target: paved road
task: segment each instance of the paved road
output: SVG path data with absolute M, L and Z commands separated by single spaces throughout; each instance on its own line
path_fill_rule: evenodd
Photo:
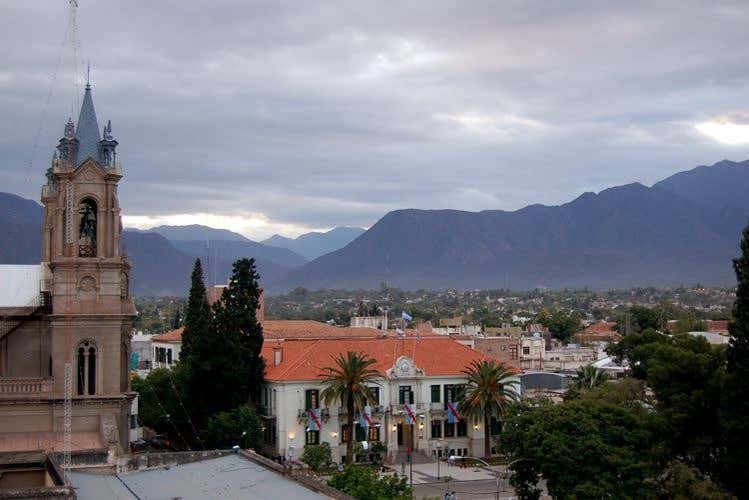
M 414 498 L 420 500 L 424 498 L 437 498 L 442 499 L 446 490 L 455 491 L 459 500 L 480 500 L 496 499 L 496 480 L 486 480 L 452 481 L 448 484 L 441 482 L 414 484 Z M 513 491 L 504 490 L 500 492 L 500 499 L 505 500 L 512 498 L 517 499 Z

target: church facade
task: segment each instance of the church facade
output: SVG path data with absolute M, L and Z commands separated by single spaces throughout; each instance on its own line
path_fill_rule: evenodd
M 131 267 L 121 251 L 120 238 L 122 229 L 117 187 L 124 174 L 116 155 L 117 142 L 112 136 L 111 122 L 100 132 L 92 98 L 91 86 L 87 84 L 77 124 L 68 119 L 42 188 L 41 199 L 44 209 L 42 233 L 42 262 L 37 266 L 0 266 L 0 280 L 9 286 L 0 296 L 0 452 L 33 450 L 62 451 L 64 439 L 64 406 L 66 393 L 72 394 L 72 450 L 107 450 L 110 457 L 127 452 L 130 406 L 135 393 L 131 392 L 129 376 L 130 339 L 135 309 L 129 290 Z

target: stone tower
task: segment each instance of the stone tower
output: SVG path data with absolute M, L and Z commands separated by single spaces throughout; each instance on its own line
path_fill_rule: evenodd
M 51 297 L 51 311 L 49 315 L 50 371 L 55 395 L 64 396 L 66 362 L 73 366 L 73 433 L 97 433 L 102 445 L 115 454 L 127 449 L 131 394 L 129 376 L 130 336 L 135 307 L 129 293 L 130 265 L 121 252 L 120 238 L 122 229 L 117 189 L 123 175 L 121 166 L 116 158 L 117 141 L 113 140 L 111 122 L 106 125 L 100 135 L 90 85 L 87 84 L 77 125 L 69 120 L 65 127 L 43 187 L 41 200 L 44 206 L 42 257 L 43 287 Z

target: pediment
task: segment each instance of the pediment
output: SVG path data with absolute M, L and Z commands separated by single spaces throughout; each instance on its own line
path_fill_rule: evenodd
M 406 356 L 400 356 L 393 365 L 387 372 L 390 377 L 397 378 L 410 378 L 422 376 L 424 373 L 422 369 L 418 367 L 410 357 Z
M 106 173 L 92 157 L 88 157 L 82 164 L 77 167 L 73 175 L 74 179 L 80 182 L 103 182 L 105 179 Z

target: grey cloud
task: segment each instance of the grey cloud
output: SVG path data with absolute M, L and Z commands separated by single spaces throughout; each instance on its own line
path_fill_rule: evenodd
M 697 164 L 749 157 L 749 146 L 725 146 L 697 134 L 692 126 L 698 121 L 748 112 L 749 7 L 743 2 L 498 2 L 369 2 L 189 2 L 106 1 L 80 2 L 81 57 L 92 59 L 95 102 L 100 121 L 112 118 L 127 176 L 121 190 L 124 211 L 135 216 L 203 212 L 229 215 L 259 211 L 275 222 L 310 227 L 344 224 L 370 225 L 388 210 L 399 208 L 515 209 L 531 202 L 562 203 L 585 191 L 633 181 L 648 183 Z M 35 197 L 49 156 L 75 99 L 69 72 L 60 72 L 32 168 L 27 164 L 65 25 L 65 7 L 40 0 L 0 4 L 0 15 L 9 22 L 1 35 L 7 60 L 0 72 L 3 120 L 0 130 L 0 189 Z

